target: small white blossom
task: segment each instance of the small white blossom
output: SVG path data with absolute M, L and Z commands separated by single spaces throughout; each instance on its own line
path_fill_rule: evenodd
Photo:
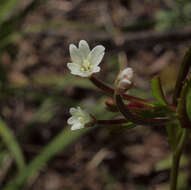
M 126 68 L 120 72 L 116 80 L 116 87 L 120 92 L 124 92 L 130 88 L 132 84 L 133 76 L 133 69 L 129 67 Z
M 84 128 L 85 124 L 89 123 L 91 120 L 90 114 L 83 110 L 78 106 L 77 108 L 70 108 L 70 110 L 69 111 L 72 116 L 67 120 L 67 123 L 70 125 L 72 125 L 71 130 L 75 130 L 79 129 Z
M 69 49 L 72 62 L 73 63 L 68 63 L 67 66 L 70 70 L 72 74 L 77 75 L 83 77 L 88 77 L 92 75 L 92 74 L 100 71 L 100 67 L 98 66 L 100 63 L 103 57 L 105 52 L 104 53 L 105 49 L 104 46 L 100 45 L 99 45 L 95 47 L 90 51 L 89 45 L 88 44 L 85 40 L 81 40 L 79 43 L 79 47 L 77 48 L 74 44 L 70 44 Z

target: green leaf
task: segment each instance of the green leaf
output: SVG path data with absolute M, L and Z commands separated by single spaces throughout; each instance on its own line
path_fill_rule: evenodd
M 22 33 L 19 29 L 19 25 L 26 16 L 31 12 L 35 10 L 35 8 L 40 7 L 38 6 L 47 0 L 31 0 L 29 4 L 22 10 L 14 11 L 12 11 L 14 13 L 9 17 L 11 18 L 6 19 L 7 15 L 11 13 L 12 8 L 18 3 L 18 0 L 0 0 L 1 1 L 0 6 L 0 43 L 0 48 L 1 50 L 5 48 L 16 39 L 17 39 L 18 35 Z
M 8 127 L 5 122 L 1 119 L 0 120 L 0 135 L 4 143 L 7 147 L 9 151 L 12 155 L 16 162 L 18 168 L 20 172 L 24 169 L 25 165 L 24 159 L 21 148 L 20 147 L 14 135 L 10 129 Z
M 163 170 L 167 170 L 171 168 L 172 162 L 172 156 L 167 156 L 167 157 L 156 164 L 155 169 L 157 172 Z M 183 170 L 182 172 L 180 169 L 179 173 L 178 182 L 178 188 L 176 189 L 188 189 L 184 187 L 187 185 L 188 178 L 187 180 L 188 174 L 189 173 L 187 173 Z M 180 168 L 183 168 L 188 167 L 189 162 L 188 158 L 184 155 L 182 155 L 180 162 Z
M 167 100 L 166 102 L 165 98 L 161 85 L 160 78 L 156 76 L 156 78 L 155 76 L 152 80 L 152 93 L 156 100 L 158 104 L 162 106 L 166 106 L 167 104 Z
M 172 150 L 175 150 L 177 146 L 177 142 L 179 141 L 182 131 L 182 129 L 177 121 L 174 121 L 170 123 L 166 126 L 166 128 L 168 136 L 168 141 L 171 146 Z
M 187 99 L 190 94 L 190 87 L 189 82 L 190 84 L 191 78 L 189 81 L 185 81 L 184 85 L 183 86 L 181 91 L 180 98 L 178 100 L 177 112 L 178 116 L 179 119 L 182 127 L 185 128 L 190 128 L 191 126 L 190 119 L 189 121 L 188 113 L 190 116 L 190 109 L 188 105 L 190 105 L 190 100 Z
M 172 155 L 171 155 L 169 156 L 168 156 L 164 159 L 157 163 L 155 167 L 156 171 L 166 170 L 170 168 L 171 168 L 172 160 Z M 189 161 L 186 156 L 182 155 L 182 157 L 180 163 L 180 167 L 185 167 L 189 162 L 187 161 Z
M 187 75 L 189 71 L 189 69 L 191 65 L 191 47 L 189 47 L 189 48 L 186 52 L 184 56 L 183 62 L 180 67 L 180 69 L 176 83 L 176 84 L 173 97 L 173 104 L 176 105 L 177 105 L 177 101 L 180 95 L 182 87 L 183 87 L 183 82 L 187 76 Z
M 80 130 L 72 131 L 71 130 L 68 126 L 67 128 L 57 135 L 44 149 L 38 156 L 36 156 L 22 172 L 14 178 L 10 180 L 4 188 L 1 189 L 6 190 L 14 190 L 21 189 L 21 187 L 28 179 L 30 177 L 38 173 L 41 168 L 53 157 L 58 153 L 64 150 L 67 146 L 71 144 L 79 137 L 83 135 L 92 129 L 94 128 L 85 128 Z
M 165 117 L 174 116 L 174 113 L 166 106 L 162 106 L 156 105 L 151 109 L 139 110 L 135 112 L 137 113 L 143 117 L 146 118 L 152 118 L 161 117 Z
M 0 24 L 2 23 L 11 12 L 11 10 L 16 6 L 14 5 L 18 4 L 18 0 L 1 0 L 0 11 Z
M 188 86 L 186 98 L 186 110 L 188 117 L 191 123 L 191 78 L 188 83 Z

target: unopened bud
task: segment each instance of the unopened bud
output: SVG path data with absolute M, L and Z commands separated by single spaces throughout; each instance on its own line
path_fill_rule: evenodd
M 121 71 L 117 77 L 116 81 L 115 82 L 116 88 L 118 92 L 123 93 L 129 89 L 130 87 L 131 89 L 131 87 L 133 83 L 132 84 L 133 74 L 133 69 L 129 67 L 127 67 L 127 68 Z

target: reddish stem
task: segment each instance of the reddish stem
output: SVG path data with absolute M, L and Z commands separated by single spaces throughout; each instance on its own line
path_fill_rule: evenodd
M 113 88 L 110 87 L 101 81 L 96 78 L 92 75 L 91 76 L 89 79 L 92 83 L 100 89 L 112 95 L 114 95 L 114 91 L 115 92 Z M 149 101 L 144 99 L 140 98 L 125 94 L 122 94 L 123 99 L 131 101 L 141 102 L 145 104 L 152 104 Z
M 128 122 L 127 119 L 123 119 L 122 117 L 122 119 L 108 120 L 97 120 L 96 123 L 99 124 L 107 125 L 118 124 L 123 124 Z
M 143 104 L 142 102 L 137 102 L 133 101 L 128 104 L 125 104 L 125 105 L 129 110 L 134 111 L 138 111 L 151 109 L 152 107 L 147 104 Z M 115 112 L 119 111 L 117 106 L 115 102 L 114 103 L 113 99 L 109 98 L 107 100 L 106 98 L 105 104 L 108 109 Z

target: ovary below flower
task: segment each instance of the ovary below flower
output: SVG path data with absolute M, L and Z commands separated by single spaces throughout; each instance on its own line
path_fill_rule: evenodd
M 95 47 L 90 51 L 89 45 L 88 44 L 85 40 L 81 40 L 79 43 L 79 47 L 77 48 L 74 44 L 70 44 L 69 49 L 72 62 L 67 64 L 67 66 L 70 70 L 72 74 L 77 75 L 83 77 L 88 77 L 92 75 L 92 74 L 100 71 L 100 67 L 98 66 L 103 58 L 105 49 L 104 46 L 100 45 L 99 45 Z
M 91 121 L 91 117 L 89 113 L 84 110 L 82 110 L 79 106 L 76 108 L 70 108 L 69 113 L 70 111 L 71 116 L 67 121 L 68 124 L 71 125 L 72 125 L 71 130 L 75 130 L 79 129 L 84 128 L 85 125 Z

